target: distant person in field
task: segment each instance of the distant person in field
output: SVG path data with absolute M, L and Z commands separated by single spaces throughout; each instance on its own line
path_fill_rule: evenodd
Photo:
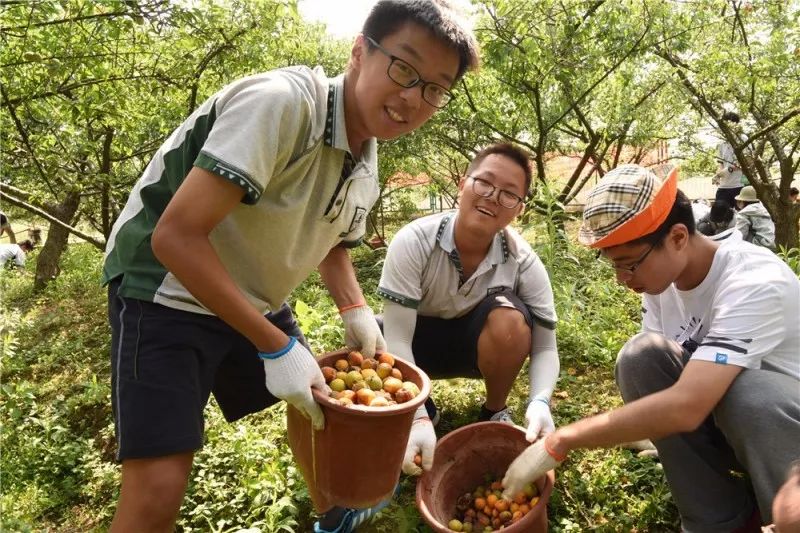
M 655 444 L 685 532 L 757 531 L 762 522 L 771 523 L 773 501 L 798 450 L 800 431 L 800 281 L 795 273 L 771 251 L 742 240 L 737 231 L 720 243 L 696 232 L 689 200 L 677 187 L 677 171 L 663 182 L 642 166 L 626 165 L 609 172 L 588 195 L 579 236 L 580 242 L 596 249 L 614 266 L 617 281 L 643 296 L 642 331 L 622 346 L 614 372 L 625 406 L 563 426 L 524 451 L 510 466 L 503 483 L 511 494 L 564 461 L 571 450 L 611 446 L 648 437 Z
M 718 163 L 717 171 L 711 182 L 717 185 L 716 200 L 726 200 L 730 206 L 735 205 L 735 197 L 746 183 L 747 179 L 745 178 L 737 160 L 733 148 L 729 142 L 725 141 L 718 145 L 716 158 Z M 740 121 L 739 115 L 733 112 L 725 112 L 720 119 L 738 125 Z
M 12 263 L 16 268 L 24 269 L 26 260 L 26 254 L 33 250 L 34 244 L 29 240 L 25 240 L 17 244 L 0 244 L 0 265 L 5 267 Z
M 384 299 L 384 334 L 390 352 L 419 366 L 433 379 L 463 377 L 484 379 L 486 396 L 477 420 L 513 422 L 506 403 L 509 392 L 525 361 L 530 361 L 530 391 L 525 415 L 528 439 L 532 441 L 552 431 L 554 427 L 549 404 L 560 370 L 555 333 L 556 316 L 549 277 L 542 262 L 523 238 L 510 224 L 523 211 L 532 178 L 528 153 L 510 144 L 494 144 L 480 151 L 472 161 L 459 184 L 458 210 L 420 218 L 402 228 L 389 244 L 378 291 Z M 431 469 L 436 438 L 434 429 L 439 413 L 430 400 L 417 411 L 408 442 L 403 471 L 418 475 L 422 470 L 412 461 L 417 453 L 421 455 L 422 469 Z
M 771 249 L 775 249 L 775 226 L 769 213 L 766 208 L 758 199 L 755 189 L 751 186 L 747 186 L 735 197 L 737 210 L 735 220 L 735 226 L 742 234 L 745 241 Z
M 797 203 L 800 199 L 800 191 L 797 186 L 792 186 L 789 190 L 789 201 L 792 203 Z
M 374 5 L 351 49 L 345 74 L 329 78 L 321 68 L 288 67 L 234 81 L 202 103 L 166 140 L 138 180 L 108 239 L 103 275 L 109 290 L 109 314 L 112 331 L 112 396 L 123 483 L 111 531 L 172 531 L 176 522 L 196 452 L 204 443 L 204 409 L 212 392 L 228 422 L 285 400 L 310 419 L 316 430 L 324 427 L 323 413 L 312 397 L 312 387 L 327 390 L 323 376 L 285 300 L 316 269 L 339 309 L 347 345 L 371 356 L 384 349 L 385 342 L 357 281 L 347 249 L 358 245 L 365 234 L 367 216 L 379 196 L 377 139 L 394 139 L 420 127 L 453 98 L 452 88 L 478 61 L 477 42 L 446 1 L 382 0 Z M 349 533 L 378 509 L 327 509 L 314 531 Z
M 704 235 L 714 238 L 714 240 L 720 240 L 714 236 L 729 233 L 731 229 L 735 228 L 735 213 L 733 207 L 724 200 L 715 200 L 711 207 L 710 211 L 697 222 L 697 230 Z
M 10 243 L 15 244 L 16 242 L 16 236 L 11 225 L 9 220 L 6 214 L 0 211 L 0 236 L 7 234 L 9 238 Z
M 710 206 L 708 202 L 704 199 L 693 199 L 692 202 L 692 208 L 694 217 L 696 221 L 700 220 L 708 214 L 710 210 Z

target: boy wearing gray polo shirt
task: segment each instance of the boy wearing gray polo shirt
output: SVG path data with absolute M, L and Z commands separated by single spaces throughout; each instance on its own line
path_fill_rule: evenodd
M 134 188 L 108 239 L 103 277 L 109 288 L 109 316 L 112 328 L 112 395 L 123 487 L 111 531 L 170 530 L 175 523 L 196 450 L 203 445 L 203 409 L 212 392 L 229 422 L 285 399 L 309 418 L 317 429 L 325 423 L 310 388 L 325 388 L 323 376 L 284 300 L 316 268 L 340 311 L 345 329 L 345 342 L 369 355 L 384 349 L 384 341 L 359 286 L 347 251 L 364 237 L 366 216 L 378 196 L 376 139 L 390 139 L 417 129 L 452 98 L 450 89 L 479 59 L 474 37 L 458 20 L 446 1 L 381 0 L 374 6 L 352 48 L 346 73 L 329 79 L 320 68 L 289 67 L 235 81 L 205 101 L 162 145 Z M 371 513 L 333 508 L 315 530 L 349 532 Z
M 548 403 L 559 373 L 559 363 L 554 330 L 556 319 L 549 276 L 538 257 L 520 235 L 509 225 L 522 210 L 531 179 L 529 156 L 511 144 L 490 145 L 476 155 L 459 185 L 459 206 L 457 211 L 428 216 L 408 224 L 397 233 L 389 247 L 378 290 L 385 300 L 383 324 L 388 350 L 400 357 L 413 361 L 433 378 L 468 377 L 485 379 L 486 398 L 479 420 L 511 421 L 506 405 L 507 395 L 525 360 L 530 357 L 530 400 L 526 414 L 528 440 L 532 441 L 554 430 Z M 403 469 L 407 474 L 420 474 L 421 470 L 413 461 L 416 453 L 422 456 L 422 469 L 429 469 L 433 461 L 435 410 L 430 403 L 417 411 L 407 446 Z

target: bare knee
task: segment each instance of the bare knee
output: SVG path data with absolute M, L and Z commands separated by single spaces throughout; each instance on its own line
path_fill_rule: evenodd
M 122 472 L 122 486 L 118 508 L 112 526 L 112 531 L 116 532 L 133 531 L 172 531 L 185 492 L 192 463 L 193 453 L 186 453 L 163 457 L 143 459 L 131 459 L 123 461 Z
M 488 341 L 499 351 L 510 353 L 522 352 L 526 355 L 530 351 L 531 341 L 531 330 L 524 317 L 518 310 L 509 308 L 495 308 L 489 314 L 481 336 L 486 336 Z

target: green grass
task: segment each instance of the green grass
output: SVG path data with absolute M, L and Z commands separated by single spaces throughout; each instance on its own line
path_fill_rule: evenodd
M 4 272 L 0 281 L 4 304 L 2 320 L 2 384 L 0 392 L 2 499 L 2 531 L 106 531 L 118 496 L 119 468 L 113 461 L 115 445 L 110 403 L 109 364 L 105 293 L 98 284 L 101 255 L 89 246 L 71 245 L 63 260 L 61 276 L 40 295 L 31 293 L 32 273 Z M 236 423 L 227 425 L 213 401 L 206 409 L 206 446 L 197 456 L 179 521 L 179 531 L 233 531 L 253 527 L 265 531 L 308 531 L 314 519 L 307 489 L 291 458 L 284 432 L 284 407 L 280 405 Z M 557 425 L 619 405 L 620 401 L 612 376 L 614 358 L 619 347 L 638 327 L 639 299 L 614 284 L 611 274 L 588 252 L 555 238 L 552 228 L 541 222 L 526 228 L 526 237 L 535 244 L 551 275 L 560 323 L 557 331 L 563 370 L 552 406 Z M 658 463 L 623 449 L 575 452 L 556 474 L 556 486 L 549 507 L 551 531 L 665 531 L 677 529 L 677 516 Z M 336 311 L 316 275 L 296 290 L 292 303 L 315 351 L 321 352 L 342 344 L 342 331 Z M 483 382 L 457 379 L 435 382 L 432 395 L 443 413 L 438 435 L 475 420 L 483 397 Z M 374 521 L 361 528 L 361 532 L 401 532 L 428 531 L 414 505 L 414 479 L 402 477 L 400 496 Z M 355 251 L 354 260 L 370 303 L 378 310 L 380 303 L 375 292 L 385 251 L 360 248 Z M 527 394 L 526 379 L 518 380 L 509 402 L 516 421 L 522 423 L 521 401 Z M 357 460 L 357 451 L 343 460 Z

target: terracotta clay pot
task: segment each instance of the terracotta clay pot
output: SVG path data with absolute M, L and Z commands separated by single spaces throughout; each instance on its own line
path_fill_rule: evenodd
M 444 533 L 452 531 L 447 527 L 448 522 L 456 516 L 456 504 L 458 497 L 485 483 L 485 475 L 489 475 L 494 479 L 502 479 L 509 465 L 529 444 L 525 438 L 525 431 L 503 422 L 481 422 L 462 427 L 451 432 L 438 441 L 435 451 L 433 468 L 421 476 L 416 489 L 416 504 L 423 518 L 436 533 Z M 539 501 L 521 520 L 504 528 L 503 532 L 547 533 L 547 505 L 554 485 L 554 471 L 550 472 L 535 482 L 539 492 Z
M 325 417 L 325 429 L 314 431 L 309 420 L 287 404 L 287 429 L 290 448 L 305 480 L 316 511 L 322 513 L 334 506 L 357 508 L 368 508 L 391 496 L 398 482 L 409 434 L 415 411 L 429 396 L 431 388 L 430 380 L 423 371 L 409 362 L 396 358 L 395 367 L 402 372 L 404 381 L 414 382 L 420 388 L 420 394 L 407 403 L 382 407 L 369 407 L 360 405 L 344 406 L 334 404 L 323 392 L 313 390 L 314 398 L 320 404 Z M 326 354 L 318 359 L 320 366 L 334 366 L 335 360 L 347 357 L 347 349 Z

